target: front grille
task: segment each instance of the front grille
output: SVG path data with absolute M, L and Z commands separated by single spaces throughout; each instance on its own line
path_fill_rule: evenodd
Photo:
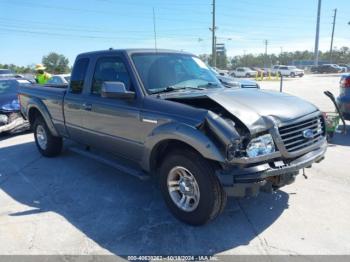
M 284 145 L 288 152 L 292 152 L 297 151 L 310 146 L 316 143 L 324 138 L 325 134 L 325 126 L 323 118 L 321 116 L 317 116 L 309 119 L 284 126 L 279 128 L 279 132 L 283 141 Z M 312 129 L 312 135 L 306 139 L 303 132 L 308 129 Z

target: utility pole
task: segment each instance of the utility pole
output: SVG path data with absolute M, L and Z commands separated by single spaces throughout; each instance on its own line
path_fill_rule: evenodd
M 264 68 L 267 68 L 267 50 L 268 40 L 266 40 L 264 41 L 265 47 L 265 53 L 264 64 Z
M 212 5 L 212 28 L 210 29 L 212 32 L 212 66 L 215 67 L 216 67 L 216 38 L 215 33 L 216 29 L 215 18 L 215 0 L 213 0 Z
M 155 50 L 157 50 L 157 39 L 156 28 L 156 24 L 155 11 L 153 6 L 153 18 L 154 34 L 154 40 Z
M 314 65 L 317 66 L 318 66 L 319 54 L 319 36 L 320 22 L 321 4 L 321 0 L 318 0 L 318 7 L 317 16 L 316 33 L 315 42 L 314 59 Z
M 330 63 L 332 63 L 332 59 L 333 45 L 334 32 L 335 28 L 336 18 L 337 13 L 337 9 L 334 9 L 333 21 L 332 32 L 331 40 L 330 51 Z

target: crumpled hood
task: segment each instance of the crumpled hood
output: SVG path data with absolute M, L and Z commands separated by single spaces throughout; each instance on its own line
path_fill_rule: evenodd
M 165 95 L 167 99 L 173 99 L 177 101 L 184 99 L 201 99 L 208 98 L 214 101 L 221 106 L 227 111 L 237 118 L 249 129 L 252 134 L 263 131 L 270 127 L 273 123 L 270 119 L 272 118 L 277 123 L 290 121 L 312 113 L 318 110 L 313 104 L 297 97 L 283 93 L 258 89 L 221 89 L 217 90 L 208 90 L 201 92 L 178 92 Z
M 283 93 L 273 91 L 241 89 L 235 90 L 226 90 L 219 92 L 208 93 L 207 97 L 219 104 L 245 124 L 253 133 L 258 132 L 267 127 L 264 117 L 271 117 L 278 122 L 287 122 L 314 112 L 318 110 L 313 104 L 297 97 Z

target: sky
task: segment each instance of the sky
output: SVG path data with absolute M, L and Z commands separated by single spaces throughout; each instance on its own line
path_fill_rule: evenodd
M 84 52 L 111 48 L 155 48 L 154 20 L 158 48 L 184 50 L 196 54 L 211 53 L 211 44 L 212 0 L 70 0 L 44 0 L 0 0 L 0 64 L 11 63 L 24 66 L 40 63 L 43 56 L 51 52 L 56 52 L 67 56 L 72 65 L 77 54 Z M 278 53 L 287 51 L 304 50 L 314 51 L 317 8 L 317 0 L 216 0 L 216 34 L 218 43 L 224 43 L 229 56 L 241 55 L 245 53 L 252 53 L 256 54 L 264 52 L 264 40 L 268 40 L 268 53 Z M 329 51 L 333 17 L 333 10 L 337 7 L 337 16 L 334 40 L 334 47 L 350 46 L 350 14 L 349 16 L 350 0 L 322 0 L 320 32 L 320 50 Z

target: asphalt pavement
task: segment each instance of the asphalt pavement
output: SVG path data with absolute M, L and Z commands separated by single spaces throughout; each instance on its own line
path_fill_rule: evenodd
M 54 158 L 44 158 L 38 152 L 33 141 L 33 135 L 28 133 L 10 137 L 0 136 L 0 254 L 63 254 L 67 255 L 92 254 L 113 254 L 124 258 L 128 255 L 164 255 L 273 254 L 350 254 L 350 178 L 349 174 L 350 144 L 350 135 L 337 134 L 329 147 L 324 161 L 306 170 L 306 176 L 299 175 L 294 184 L 285 187 L 271 194 L 261 193 L 258 197 L 238 200 L 230 198 L 224 213 L 212 223 L 199 227 L 192 227 L 178 221 L 170 214 L 163 201 L 157 185 L 151 180 L 144 181 L 118 172 L 112 168 L 76 154 L 66 148 L 61 156 Z M 321 93 L 325 90 L 329 90 L 337 94 L 339 78 L 334 76 L 307 76 L 301 79 L 292 79 L 285 81 L 285 91 L 302 97 L 313 102 L 323 110 L 334 110 L 328 98 Z M 279 86 L 278 82 L 261 82 L 262 88 L 278 90 Z

